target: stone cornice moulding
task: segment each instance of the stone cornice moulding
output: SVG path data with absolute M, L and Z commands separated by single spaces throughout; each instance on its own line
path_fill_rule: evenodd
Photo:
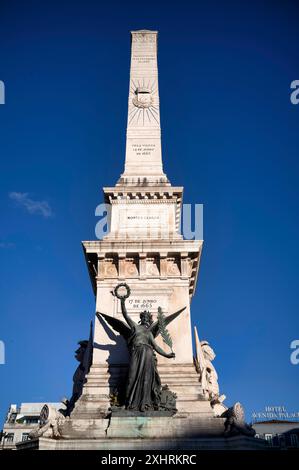
M 161 204 L 159 205 L 166 204 L 176 204 L 179 202 L 175 199 L 157 199 L 147 198 L 141 199 L 135 198 L 133 199 L 121 198 L 119 199 L 111 199 L 110 203 L 113 204 Z
M 82 243 L 86 253 L 100 253 L 104 252 L 109 253 L 119 253 L 119 251 L 127 253 L 141 253 L 145 252 L 154 253 L 181 253 L 179 252 L 197 253 L 202 250 L 203 240 L 150 240 L 138 241 L 130 240 L 126 241 L 116 240 L 111 241 L 107 240 L 95 240 L 93 241 L 83 241 Z

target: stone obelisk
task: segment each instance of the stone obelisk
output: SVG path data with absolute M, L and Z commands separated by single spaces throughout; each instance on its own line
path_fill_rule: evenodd
M 140 312 L 145 309 L 150 311 L 155 318 L 159 306 L 166 315 L 186 306 L 186 310 L 169 327 L 176 358 L 170 361 L 159 356 L 158 361 L 159 372 L 163 381 L 178 395 L 177 404 L 179 410 L 193 412 L 202 407 L 200 384 L 193 363 L 192 336 L 190 304 L 195 289 L 203 241 L 185 240 L 179 232 L 183 188 L 172 186 L 163 171 L 161 145 L 160 115 L 157 60 L 157 31 L 140 30 L 131 32 L 131 60 L 129 92 L 125 167 L 117 185 L 103 188 L 105 201 L 110 207 L 110 232 L 100 241 L 84 241 L 83 245 L 92 284 L 96 299 L 96 310 L 122 319 L 119 300 L 111 294 L 117 283 L 125 282 L 131 287 L 131 295 L 127 303 L 128 312 L 137 323 Z M 109 406 L 109 395 L 118 385 L 125 374 L 128 361 L 127 348 L 121 337 L 116 335 L 106 324 L 95 318 L 95 327 L 93 361 L 82 396 L 74 412 L 105 413 Z
M 118 186 L 139 186 L 143 184 L 149 186 L 170 185 L 163 171 L 162 163 L 160 117 L 157 56 L 157 32 L 149 31 L 132 32 L 131 62 L 128 107 L 127 134 L 126 148 L 125 169 L 119 181 Z

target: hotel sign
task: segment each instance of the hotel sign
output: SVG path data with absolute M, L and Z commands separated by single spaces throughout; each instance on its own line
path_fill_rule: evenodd
M 253 412 L 251 416 L 253 422 L 263 421 L 268 420 L 286 420 L 299 421 L 299 411 L 288 411 L 285 406 L 266 406 L 264 410 L 260 412 Z

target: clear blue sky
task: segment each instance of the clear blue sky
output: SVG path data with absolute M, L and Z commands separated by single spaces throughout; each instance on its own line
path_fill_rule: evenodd
M 204 203 L 204 248 L 197 291 L 192 304 L 192 315 L 201 337 L 209 340 L 218 355 L 215 362 L 219 375 L 221 391 L 227 395 L 228 405 L 240 399 L 249 414 L 266 406 L 283 404 L 290 409 L 299 409 L 299 367 L 290 364 L 290 341 L 299 338 L 298 304 L 299 226 L 298 149 L 299 106 L 290 104 L 290 82 L 299 78 L 299 9 L 293 1 L 275 1 L 179 1 L 123 2 L 79 1 L 0 1 L 0 78 L 6 84 L 6 104 L 0 107 L 1 198 L 0 262 L 1 296 L 0 339 L 6 343 L 6 365 L 0 365 L 0 421 L 10 403 L 25 401 L 56 401 L 71 394 L 72 376 L 76 363 L 73 354 L 77 340 L 86 338 L 94 310 L 94 299 L 81 247 L 81 240 L 94 239 L 95 208 L 102 200 L 101 188 L 115 183 L 123 169 L 130 51 L 130 29 L 159 29 L 159 68 L 164 168 L 172 184 L 185 186 L 185 203 Z

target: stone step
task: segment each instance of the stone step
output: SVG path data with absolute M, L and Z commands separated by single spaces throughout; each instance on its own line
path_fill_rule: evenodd
M 160 378 L 161 377 L 188 377 L 192 379 L 193 378 L 199 380 L 199 376 L 198 374 L 194 374 L 186 372 L 177 372 L 179 373 L 174 372 L 170 372 L 170 371 L 165 373 L 164 371 L 159 371 Z
M 158 368 L 158 371 L 160 375 L 166 375 L 168 374 L 177 376 L 178 375 L 187 375 L 199 377 L 199 373 L 198 375 L 195 369 L 188 368 L 182 368 L 178 369 L 174 368 Z M 126 369 L 112 371 L 110 374 L 110 372 L 101 370 L 97 371 L 93 370 L 92 372 L 88 374 L 87 378 L 94 377 L 100 377 L 121 376 L 125 376 L 128 371 L 127 367 Z
M 200 387 L 200 383 L 197 377 L 192 377 L 180 376 L 176 377 L 170 376 L 160 376 L 162 385 L 168 384 L 170 386 L 176 385 L 180 385 L 184 386 L 188 385 L 196 387 Z M 120 377 L 114 378 L 109 378 L 109 381 L 105 378 L 96 378 L 88 380 L 88 386 L 107 386 L 114 387 L 118 385 L 120 380 L 124 381 L 124 377 L 120 378 Z
M 200 385 L 198 380 L 197 379 L 193 379 L 181 377 L 175 378 L 174 376 L 173 378 L 171 377 L 165 378 L 167 377 L 161 377 L 161 381 L 162 385 L 164 384 L 168 384 L 168 385 L 172 384 L 176 385 L 176 384 L 180 385 L 187 384 L 194 385 L 192 386 Z
M 189 380 L 192 382 L 199 382 L 199 375 L 195 373 L 193 374 L 188 373 L 184 372 L 180 373 L 181 372 L 175 373 L 177 372 L 169 371 L 165 372 L 159 371 L 159 374 L 162 381 L 169 380 L 182 380 L 184 381 Z M 103 381 L 108 382 L 112 380 L 118 380 L 125 379 L 126 375 L 127 374 L 122 374 L 114 375 L 110 376 L 109 374 L 104 374 L 106 375 L 89 375 L 88 380 L 88 382 L 97 381 Z
M 196 393 L 192 394 L 191 393 L 189 394 L 185 394 L 183 398 L 180 399 L 178 396 L 177 401 L 176 399 L 177 404 L 185 402 L 191 403 L 196 403 L 199 401 L 203 401 L 203 400 L 200 394 Z
M 173 372 L 163 372 L 159 371 L 159 374 L 161 378 L 177 378 L 188 379 L 196 381 L 199 381 L 199 375 L 195 374 L 185 373 L 177 373 L 177 374 Z M 105 375 L 93 375 L 88 377 L 88 381 L 97 380 L 102 380 L 109 381 L 111 378 L 113 381 L 114 377 L 116 379 L 126 378 L 126 374 L 118 375 L 114 375 L 110 376 L 109 374 Z
M 184 371 L 189 370 L 196 373 L 195 369 L 194 364 L 190 363 L 186 364 L 187 363 L 177 364 L 179 363 L 162 364 L 158 363 L 158 367 L 159 371 L 168 371 L 166 370 L 175 371 Z M 94 365 L 92 366 L 89 374 L 93 374 L 93 372 L 96 372 L 97 374 L 102 373 L 110 373 L 109 371 L 113 372 L 118 371 L 126 371 L 128 366 L 129 365 L 120 364 L 112 365 L 108 367 L 107 365 Z
M 196 371 L 194 364 L 190 363 L 186 364 L 185 363 L 179 364 L 181 363 L 159 364 L 158 362 L 158 368 L 161 369 L 165 369 L 178 370 L 180 369 L 185 370 L 189 369 L 195 371 Z
M 140 426 L 138 419 L 128 418 L 125 420 L 116 417 L 112 417 L 109 428 L 107 428 L 107 436 L 111 438 L 165 438 L 167 439 L 180 436 L 189 437 L 200 435 L 208 435 L 219 436 L 223 435 L 224 427 L 223 420 L 206 416 L 202 416 L 202 419 L 196 419 L 176 418 L 172 419 L 158 418 L 148 419 Z
M 174 388 L 181 387 L 191 387 L 200 389 L 201 388 L 201 384 L 196 380 L 188 378 L 163 378 L 162 376 L 161 380 L 162 386 L 167 385 L 172 389 Z M 109 382 L 105 380 L 97 380 L 95 381 L 89 381 L 87 387 L 93 386 L 102 387 L 106 387 L 110 388 L 117 387 L 119 383 L 117 380 L 110 380 Z

